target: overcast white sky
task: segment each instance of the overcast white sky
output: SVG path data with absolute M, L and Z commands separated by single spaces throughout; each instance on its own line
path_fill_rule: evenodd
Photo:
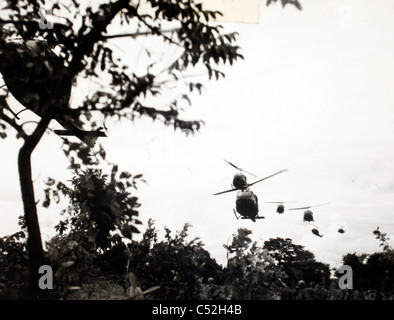
M 338 268 L 343 255 L 350 252 L 369 253 L 381 250 L 372 232 L 378 226 L 391 237 L 394 233 L 393 213 L 394 173 L 394 92 L 392 88 L 394 77 L 394 21 L 392 17 L 394 2 L 390 0 L 302 0 L 303 10 L 299 11 L 290 5 L 283 9 L 279 3 L 266 8 L 263 0 L 260 9 L 260 24 L 226 23 L 226 31 L 239 31 L 239 44 L 246 59 L 226 69 L 226 78 L 216 82 L 207 82 L 202 96 L 193 96 L 192 107 L 184 113 L 188 118 L 204 120 L 205 124 L 197 135 L 189 137 L 146 119 L 129 124 L 119 124 L 109 129 L 109 137 L 102 141 L 109 159 L 132 173 L 143 173 L 148 183 L 140 185 L 137 195 L 141 201 L 140 218 L 144 223 L 143 230 L 149 218 L 153 218 L 160 232 L 165 225 L 175 232 L 187 222 L 193 226 L 190 230 L 191 237 L 199 236 L 207 249 L 219 263 L 226 264 L 226 253 L 223 247 L 239 227 L 253 230 L 253 238 L 261 243 L 275 237 L 290 238 L 315 254 L 317 260 Z M 1 236 L 17 231 L 17 218 L 22 212 L 16 164 L 19 141 L 10 139 L 0 142 L 2 161 L 0 188 Z M 229 189 L 235 172 L 223 159 L 228 160 L 262 178 L 285 168 L 290 170 L 251 187 L 259 198 L 260 214 L 267 217 L 254 223 L 248 220 L 236 220 L 233 214 L 236 192 L 213 197 L 214 192 Z M 48 176 L 64 175 L 66 164 L 59 149 L 52 147 L 56 138 L 48 135 L 34 153 L 33 162 L 37 185 Z M 320 238 L 311 233 L 312 225 L 302 220 L 303 211 L 287 211 L 282 216 L 275 213 L 276 206 L 263 201 L 300 201 L 285 207 L 312 205 L 327 202 L 331 204 L 313 209 L 316 225 L 324 236 Z M 58 214 L 40 207 L 40 219 L 44 241 L 54 234 L 53 226 L 58 223 Z M 339 225 L 346 229 L 345 235 L 337 232 Z

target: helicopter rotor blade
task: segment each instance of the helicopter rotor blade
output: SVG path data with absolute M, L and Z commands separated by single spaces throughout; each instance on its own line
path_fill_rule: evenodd
M 264 178 L 258 180 L 250 184 L 248 184 L 249 187 L 257 183 L 267 179 L 276 175 L 284 172 L 288 170 L 289 169 L 286 169 L 282 170 L 271 175 Z
M 290 210 L 299 210 L 312 208 L 309 206 L 306 207 L 302 207 L 294 208 L 287 209 Z
M 220 192 L 213 194 L 214 195 L 218 195 L 231 192 L 236 191 L 241 189 L 235 189 L 237 188 L 233 189 L 232 189 Z
M 320 206 L 327 205 L 330 203 L 328 202 L 326 203 L 324 203 L 311 206 L 311 207 L 315 207 Z
M 290 210 L 298 210 L 305 209 L 309 209 L 313 207 L 321 206 L 329 204 L 330 203 L 324 203 L 320 204 L 311 206 L 308 206 L 296 208 L 287 209 Z
M 225 161 L 232 166 L 238 170 L 239 170 L 246 173 L 251 175 L 255 177 L 257 177 L 257 176 L 251 173 L 246 171 L 243 169 L 238 167 L 230 162 L 226 160 L 223 161 Z
M 269 201 L 271 202 L 266 201 L 265 203 L 273 203 L 277 204 L 292 203 L 298 203 L 298 201 Z

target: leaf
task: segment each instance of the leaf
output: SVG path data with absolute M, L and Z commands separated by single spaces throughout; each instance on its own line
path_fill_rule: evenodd
M 44 183 L 49 186 L 53 186 L 56 182 L 57 181 L 52 178 L 48 177 L 46 182 Z
M 132 238 L 130 227 L 131 226 L 126 225 L 122 227 L 120 231 L 121 231 L 122 235 L 127 238 L 130 239 Z
M 52 191 L 48 188 L 44 189 L 45 196 L 45 199 L 42 204 L 42 205 L 44 208 L 48 208 L 49 207 L 51 202 L 50 197 L 50 191 Z
M 136 233 L 140 233 L 140 232 L 137 228 L 133 226 L 129 226 L 131 232 Z
M 119 179 L 127 179 L 131 177 L 132 175 L 130 173 L 126 172 L 122 172 L 119 177 Z

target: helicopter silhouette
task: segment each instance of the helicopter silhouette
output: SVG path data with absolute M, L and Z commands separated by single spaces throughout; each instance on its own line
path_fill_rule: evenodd
M 258 199 L 256 195 L 249 188 L 253 185 L 264 180 L 274 176 L 288 170 L 286 169 L 280 171 L 251 183 L 247 183 L 247 178 L 242 172 L 256 176 L 240 168 L 226 160 L 225 161 L 229 164 L 240 171 L 234 175 L 231 189 L 213 194 L 218 195 L 235 191 L 237 191 L 236 202 L 236 209 L 232 209 L 237 219 L 249 219 L 254 222 L 258 219 L 264 219 L 264 217 L 258 215 L 259 210 L 258 203 Z
M 314 228 L 310 231 L 313 231 L 311 232 L 317 236 L 322 237 L 324 236 L 320 234 L 318 229 L 316 228 Z
M 299 201 L 289 201 L 287 202 L 264 202 L 267 203 L 271 203 L 278 204 L 276 211 L 277 213 L 282 214 L 284 213 L 285 208 L 284 203 L 295 203 Z
M 315 206 L 310 206 L 295 208 L 287 209 L 290 210 L 300 210 L 307 209 L 304 212 L 303 219 L 304 223 L 305 221 L 309 222 L 314 221 L 313 214 L 314 213 L 310 210 L 309 209 L 313 207 L 321 206 L 329 204 L 330 203 L 322 203 L 324 204 L 313 205 Z
M 343 227 L 340 227 L 338 230 L 338 232 L 342 234 L 345 233 L 345 229 L 344 231 Z
M 259 210 L 258 203 L 258 199 L 256 195 L 250 190 L 243 191 L 238 191 L 236 199 L 236 209 L 232 209 L 237 219 L 241 218 L 242 219 L 249 219 L 254 222 L 258 219 L 263 219 L 266 217 L 258 215 Z M 236 215 L 238 211 L 239 215 Z

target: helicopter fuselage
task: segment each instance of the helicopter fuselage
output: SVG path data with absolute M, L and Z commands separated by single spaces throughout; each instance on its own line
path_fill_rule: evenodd
M 304 212 L 303 221 L 307 221 L 309 222 L 314 221 L 313 216 L 313 212 L 311 210 L 307 210 L 305 211 Z
M 259 209 L 258 206 L 258 200 L 257 196 L 251 191 L 249 190 L 247 191 L 240 191 L 237 193 L 236 204 L 236 210 L 243 218 L 250 219 L 254 222 L 258 216 Z
M 284 213 L 284 205 L 283 204 L 279 204 L 277 207 L 277 213 L 282 214 Z

